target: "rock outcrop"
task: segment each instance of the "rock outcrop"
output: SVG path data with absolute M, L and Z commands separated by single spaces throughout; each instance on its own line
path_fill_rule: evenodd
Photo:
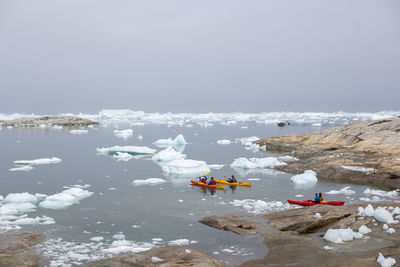
M 400 188 L 400 117 L 376 121 L 365 121 L 361 122 L 334 128 L 323 131 L 301 135 L 287 135 L 276 137 L 270 137 L 256 141 L 255 143 L 261 146 L 266 146 L 267 151 L 275 153 L 287 153 L 298 158 L 298 161 L 289 162 L 288 165 L 276 167 L 276 169 L 292 173 L 301 173 L 307 169 L 311 169 L 316 172 L 319 178 L 333 181 L 366 184 L 393 189 Z
M 71 127 L 82 126 L 97 125 L 98 123 L 94 121 L 87 119 L 81 118 L 74 116 L 43 116 L 45 117 L 29 118 L 25 117 L 11 120 L 0 120 L 0 126 L 6 127 L 10 126 L 15 127 L 35 127 L 43 125 L 50 126 L 62 126 Z
M 152 249 L 138 254 L 125 254 L 116 257 L 95 262 L 89 264 L 88 267 L 123 267 L 132 266 L 141 267 L 153 267 L 158 266 L 162 267 L 183 266 L 214 267 L 225 267 L 226 265 L 216 260 L 199 250 L 190 247 L 169 246 Z
M 259 228 L 259 224 L 242 219 L 235 216 L 223 215 L 215 215 L 207 217 L 200 220 L 199 222 L 214 228 L 221 230 L 230 231 L 242 235 L 252 235 L 256 234 L 255 229 Z

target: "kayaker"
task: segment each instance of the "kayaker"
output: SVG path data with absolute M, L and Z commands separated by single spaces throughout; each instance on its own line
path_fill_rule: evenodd
M 233 174 L 231 178 L 227 180 L 229 183 L 236 183 L 237 181 L 235 177 L 234 176 Z
M 207 182 L 207 177 L 205 176 L 203 176 L 202 181 L 205 185 Z
M 324 200 L 324 199 L 321 192 L 319 194 L 320 202 L 323 202 Z
M 315 192 L 314 202 L 316 203 L 320 203 L 320 198 L 318 194 L 316 193 Z
M 211 177 L 211 179 L 208 183 L 208 185 L 215 185 L 216 183 L 213 177 Z

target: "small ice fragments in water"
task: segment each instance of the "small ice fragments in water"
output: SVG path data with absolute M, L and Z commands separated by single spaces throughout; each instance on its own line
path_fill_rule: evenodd
M 168 245 L 171 246 L 186 246 L 190 244 L 190 241 L 187 239 L 176 239 L 178 240 L 173 240 L 168 242 Z
M 223 145 L 226 145 L 231 144 L 231 141 L 226 139 L 221 139 L 223 140 L 219 140 L 218 139 L 217 144 Z
M 273 168 L 276 166 L 282 166 L 287 164 L 283 162 L 274 157 L 269 157 L 265 158 L 248 158 L 250 159 L 244 158 L 236 158 L 230 166 L 234 168 L 252 169 L 263 168 Z
M 237 207 L 242 207 L 247 211 L 251 213 L 258 214 L 274 211 L 280 211 L 284 210 L 291 209 L 294 207 L 287 203 L 283 203 L 280 201 L 272 201 L 266 202 L 262 200 L 247 199 L 241 200 L 236 200 L 236 199 L 230 202 L 229 202 L 229 203 Z
M 184 174 L 202 175 L 210 172 L 210 169 L 206 163 L 207 162 L 196 160 L 192 160 L 188 159 L 186 160 L 175 160 L 171 161 L 164 166 L 162 167 L 163 171 L 167 173 Z
M 398 223 L 398 221 L 393 219 L 393 217 L 391 213 L 384 207 L 377 207 L 375 210 L 369 203 L 368 206 L 364 209 L 363 207 L 359 207 L 358 210 L 358 211 L 361 215 L 362 216 L 366 216 L 371 217 L 373 216 L 376 220 L 380 222 L 389 224 Z
M 296 188 L 301 189 L 310 188 L 314 186 L 318 181 L 317 177 L 315 172 L 311 170 L 307 170 L 302 174 L 295 175 L 290 178 L 291 182 L 295 185 Z
M 73 187 L 73 188 L 68 189 L 61 192 L 53 195 L 47 196 L 45 200 L 39 203 L 39 206 L 43 208 L 52 209 L 63 209 L 75 204 L 79 203 L 79 201 L 85 198 L 89 197 L 94 193 L 88 191 L 81 188 L 77 188 Z
M 124 130 L 114 130 L 114 132 L 115 136 L 119 137 L 123 139 L 127 139 L 133 135 L 133 130 L 131 129 L 128 129 Z
M 167 182 L 168 181 L 158 178 L 147 178 L 149 179 L 139 180 L 133 180 L 132 184 L 137 186 L 141 185 L 148 185 L 159 184 Z
M 88 132 L 88 130 L 76 129 L 74 130 L 72 130 L 68 131 L 72 134 L 77 135 L 87 134 Z
M 187 143 L 184 138 L 182 134 L 179 134 L 173 141 L 171 138 L 165 139 L 160 139 L 154 142 L 153 144 L 157 146 L 162 148 L 163 147 L 167 147 L 172 146 L 176 147 L 185 146 Z
M 105 239 L 101 236 L 98 236 L 90 238 L 90 240 L 95 242 L 99 242 Z
M 357 193 L 355 191 L 351 190 L 351 188 L 352 187 L 348 186 L 346 187 L 345 187 L 339 190 L 332 190 L 328 192 L 325 192 L 325 194 L 343 194 L 348 195 Z
M 382 267 L 390 267 L 395 266 L 396 262 L 396 260 L 394 258 L 390 257 L 385 258 L 379 251 L 379 257 L 378 255 L 377 261 L 380 265 Z
M 100 154 L 111 155 L 116 155 L 118 151 L 119 152 L 125 152 L 131 154 L 139 154 L 148 155 L 153 154 L 157 151 L 155 150 L 145 146 L 112 146 L 114 147 L 104 148 L 97 148 L 97 152 Z
M 363 193 L 367 195 L 374 195 L 384 197 L 397 198 L 398 196 L 398 194 L 396 190 L 391 191 L 375 190 L 367 188 L 368 189 L 365 189 Z
M 389 228 L 386 232 L 389 234 L 392 234 L 396 232 L 397 231 L 393 228 Z
M 217 170 L 222 168 L 225 166 L 222 164 L 210 164 L 208 165 L 210 169 L 217 169 Z
M 163 150 L 162 150 L 152 157 L 152 160 L 156 162 L 169 162 L 175 160 L 182 160 L 186 158 L 186 155 L 181 153 L 181 152 L 176 151 L 173 147 L 169 147 Z

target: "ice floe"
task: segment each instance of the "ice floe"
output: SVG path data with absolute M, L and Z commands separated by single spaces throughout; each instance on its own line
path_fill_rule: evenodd
M 162 150 L 152 157 L 152 160 L 156 162 L 163 162 L 161 163 L 169 162 L 175 160 L 184 160 L 186 157 L 186 155 L 181 153 L 182 152 L 177 151 L 172 147 L 167 147 L 166 149 Z
M 371 173 L 375 172 L 375 169 L 373 168 L 365 168 L 361 167 L 349 166 L 344 166 L 343 164 L 342 168 L 354 171 L 363 172 L 368 174 Z
M 124 130 L 114 130 L 114 135 L 123 139 L 127 139 L 133 135 L 133 130 L 131 129 L 128 129 Z
M 339 194 L 343 194 L 348 195 L 355 194 L 356 192 L 352 190 L 350 186 L 346 186 L 348 187 L 345 187 L 339 190 L 331 190 L 327 192 L 324 193 L 327 194 L 333 194 L 331 195 Z
M 29 171 L 33 169 L 32 165 L 37 165 L 54 164 L 59 163 L 62 161 L 61 159 L 56 157 L 51 157 L 53 158 L 43 158 L 31 160 L 18 160 L 14 161 L 14 164 L 18 167 L 15 167 L 8 170 L 12 171 Z
M 301 189 L 310 188 L 314 186 L 318 181 L 317 177 L 315 172 L 311 170 L 307 170 L 302 174 L 295 175 L 290 178 L 291 182 L 295 185 L 296 188 Z
M 136 154 L 147 155 L 151 155 L 157 152 L 155 151 L 157 150 L 144 146 L 112 146 L 114 147 L 104 148 L 97 148 L 97 152 L 100 154 L 109 155 L 117 155 L 117 152 L 122 152 L 131 154 L 135 155 Z
M 219 140 L 218 139 L 217 144 L 223 145 L 226 145 L 231 144 L 231 141 L 226 139 L 221 139 L 223 140 Z
M 166 180 L 159 178 L 147 178 L 149 179 L 145 179 L 139 180 L 141 179 L 133 180 L 132 184 L 133 183 L 135 185 L 148 185 L 159 184 L 167 182 Z
M 174 139 L 169 138 L 167 139 L 160 139 L 152 143 L 155 145 L 161 148 L 168 147 L 172 146 L 177 147 L 185 146 L 187 143 L 184 138 L 182 134 L 180 134 Z
M 382 253 L 379 252 L 377 260 L 377 263 L 382 267 L 390 267 L 395 266 L 396 262 L 396 260 L 394 258 L 390 257 L 385 258 L 382 254 Z
M 76 130 L 72 130 L 68 131 L 72 134 L 77 135 L 87 134 L 88 132 L 88 130 L 78 129 L 74 129 Z
M 59 193 L 52 195 L 46 197 L 45 200 L 39 203 L 39 206 L 43 208 L 50 209 L 63 209 L 75 204 L 79 203 L 79 201 L 92 195 L 94 193 L 87 190 L 80 188 L 73 187 L 65 190 L 60 193 Z
M 190 244 L 190 241 L 187 239 L 176 239 L 178 240 L 173 240 L 168 242 L 168 245 L 171 246 L 186 246 Z
M 8 170 L 11 171 L 30 171 L 35 168 L 33 168 L 33 167 L 29 165 L 24 165 L 26 166 L 15 167 Z
M 136 157 L 134 156 L 133 155 L 126 152 L 116 152 L 116 154 L 112 156 L 114 158 L 118 160 L 116 161 L 128 161 Z
M 232 164 L 230 166 L 234 168 L 250 169 L 254 169 L 273 168 L 276 166 L 282 166 L 287 164 L 283 162 L 274 157 L 260 158 L 251 158 L 247 159 L 242 157 L 243 158 L 238 158 L 234 160 Z
M 265 213 L 266 212 L 281 211 L 295 208 L 298 208 L 287 203 L 283 203 L 280 201 L 271 201 L 267 202 L 262 200 L 247 199 L 239 200 L 236 199 L 228 203 L 236 207 L 240 207 L 244 208 L 247 212 L 257 214 Z
M 210 168 L 208 166 L 206 162 L 198 160 L 184 159 L 180 160 L 174 160 L 169 162 L 165 165 L 162 168 L 165 173 L 171 173 L 183 175 L 187 175 L 185 174 L 197 176 L 198 175 L 203 175 L 210 172 Z

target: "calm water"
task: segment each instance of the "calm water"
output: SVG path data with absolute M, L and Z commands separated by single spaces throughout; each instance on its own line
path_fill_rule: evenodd
M 133 136 L 125 140 L 114 135 L 115 126 L 99 126 L 82 135 L 72 135 L 69 130 L 18 128 L 0 130 L 0 144 L 1 150 L 0 173 L 1 181 L 0 194 L 4 196 L 10 193 L 28 192 L 33 193 L 54 194 L 62 191 L 64 186 L 79 184 L 91 184 L 88 190 L 94 193 L 91 197 L 83 199 L 80 203 L 63 210 L 42 209 L 29 213 L 30 217 L 45 215 L 55 218 L 56 224 L 44 226 L 24 226 L 23 230 L 43 231 L 51 238 L 63 238 L 40 249 L 44 251 L 56 249 L 51 245 L 64 247 L 65 251 L 53 252 L 63 254 L 71 244 L 94 243 L 89 239 L 96 236 L 103 236 L 103 244 L 106 248 L 112 242 L 114 234 L 122 232 L 126 240 L 154 244 L 153 238 L 164 239 L 156 245 L 166 245 L 170 240 L 185 239 L 192 241 L 190 246 L 204 250 L 211 255 L 232 265 L 236 265 L 248 260 L 264 256 L 266 249 L 260 246 L 261 240 L 257 237 L 241 237 L 229 232 L 219 231 L 198 223 L 198 219 L 215 214 L 227 214 L 246 215 L 250 214 L 242 207 L 234 207 L 230 201 L 247 199 L 284 202 L 288 199 L 310 199 L 315 192 L 324 192 L 334 189 L 338 190 L 347 185 L 323 182 L 318 182 L 313 188 L 301 190 L 294 187 L 290 182 L 291 174 L 269 171 L 262 173 L 238 173 L 229 166 L 238 157 L 259 157 L 274 156 L 263 152 L 254 153 L 245 149 L 239 141 L 228 145 L 218 145 L 216 140 L 225 139 L 234 140 L 238 138 L 254 136 L 263 137 L 294 133 L 299 134 L 323 129 L 323 127 L 302 126 L 278 127 L 274 125 L 262 125 L 254 123 L 239 123 L 232 126 L 217 125 L 206 128 L 198 126 L 187 127 L 156 125 L 152 124 L 138 127 L 131 127 L 121 124 L 117 126 L 120 130 L 131 128 L 134 132 Z M 203 160 L 210 164 L 225 164 L 222 169 L 211 171 L 214 177 L 235 175 L 244 183 L 250 178 L 256 178 L 251 188 L 239 188 L 213 192 L 189 185 L 190 178 L 175 178 L 164 175 L 160 166 L 152 161 L 150 157 L 130 160 L 126 162 L 116 160 L 109 156 L 97 155 L 96 148 L 124 145 L 146 146 L 160 150 L 151 143 L 157 140 L 172 137 L 182 133 L 188 143 L 183 152 L 190 159 Z M 46 158 L 47 157 L 58 157 L 62 159 L 62 163 L 37 166 L 30 172 L 10 172 L 15 160 Z M 362 192 L 367 187 L 351 185 L 356 194 L 347 197 L 343 195 L 327 196 L 328 200 L 341 199 L 356 203 L 360 202 L 359 197 L 366 197 Z M 163 184 L 135 186 L 131 183 L 135 179 L 146 179 L 152 177 L 165 179 L 169 181 Z M 67 258 L 64 261 L 73 265 L 87 261 Z M 137 135 L 143 135 L 143 140 L 138 140 Z M 300 194 L 305 197 L 296 198 Z M 248 125 L 247 129 L 240 128 Z

